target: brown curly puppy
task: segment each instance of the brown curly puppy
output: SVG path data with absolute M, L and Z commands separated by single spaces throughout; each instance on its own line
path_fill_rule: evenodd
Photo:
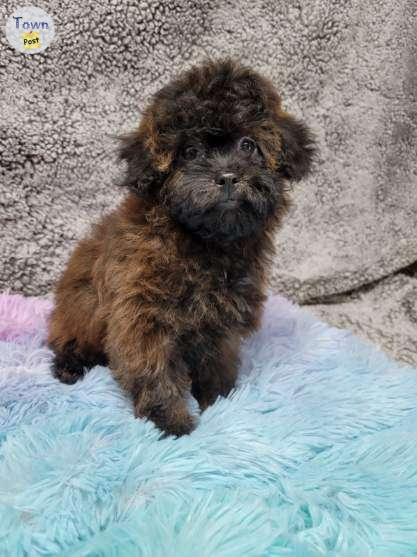
M 120 207 L 97 224 L 89 237 L 78 244 L 56 288 L 56 304 L 50 320 L 49 343 L 55 354 L 53 373 L 63 382 L 73 383 L 95 364 L 108 364 L 117 380 L 132 397 L 136 415 L 149 418 L 164 432 L 179 435 L 192 431 L 195 423 L 186 406 L 190 391 L 203 410 L 220 395 L 226 396 L 235 384 L 240 340 L 255 330 L 259 324 L 265 295 L 267 268 L 274 251 L 272 237 L 288 205 L 285 189 L 285 179 L 300 179 L 308 172 L 314 151 L 313 141 L 305 125 L 283 111 L 280 98 L 269 81 L 248 68 L 227 59 L 206 62 L 187 71 L 159 91 L 145 111 L 138 130 L 123 139 L 121 158 L 128 162 L 125 184 L 130 192 Z

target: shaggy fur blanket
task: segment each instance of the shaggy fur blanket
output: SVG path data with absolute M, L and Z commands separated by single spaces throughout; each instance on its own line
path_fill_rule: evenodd
M 178 557 L 260 557 L 297 556 L 402 557 L 415 555 L 417 544 L 417 370 L 401 366 L 347 332 L 329 327 L 280 297 L 269 298 L 261 330 L 245 344 L 238 387 L 228 399 L 220 399 L 200 417 L 198 428 L 188 437 L 160 439 L 154 424 L 133 418 L 130 404 L 105 368 L 96 367 L 80 382 L 70 387 L 53 380 L 49 371 L 51 354 L 44 344 L 45 325 L 50 303 L 44 300 L 2 295 L 0 299 L 0 555 L 15 556 L 35 555 Z

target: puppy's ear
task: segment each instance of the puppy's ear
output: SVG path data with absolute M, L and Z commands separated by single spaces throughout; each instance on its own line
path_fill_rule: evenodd
M 127 162 L 127 171 L 121 186 L 127 187 L 132 191 L 142 196 L 147 196 L 151 194 L 152 187 L 160 183 L 162 175 L 158 170 L 153 167 L 151 154 L 145 146 L 145 142 L 137 131 L 120 137 L 119 158 Z
M 297 181 L 304 177 L 309 173 L 316 150 L 316 144 L 312 133 L 304 123 L 287 114 L 282 112 L 278 118 L 278 125 L 282 141 L 281 150 L 278 162 L 280 171 L 285 178 Z

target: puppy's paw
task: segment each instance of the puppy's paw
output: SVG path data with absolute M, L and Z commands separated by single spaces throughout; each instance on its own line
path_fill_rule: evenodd
M 163 437 L 171 435 L 178 437 L 191 433 L 196 425 L 195 420 L 188 410 L 186 402 L 181 400 L 168 406 L 155 405 L 150 410 L 143 412 L 137 405 L 135 408 L 135 416 L 148 418 L 164 433 Z
M 201 396 L 198 400 L 199 407 L 201 411 L 201 412 L 205 411 L 208 407 L 214 404 L 218 397 L 218 395 L 216 394 L 210 394 L 212 395 L 205 396 Z
M 224 381 L 220 384 L 217 383 L 201 385 L 197 384 L 193 384 L 192 393 L 196 399 L 199 405 L 201 412 L 205 411 L 209 407 L 215 403 L 219 397 L 223 397 L 227 398 L 234 386 L 234 381 Z
M 83 372 L 75 371 L 69 369 L 63 368 L 54 368 L 52 373 L 54 377 L 63 383 L 68 384 L 75 384 L 79 379 L 83 378 L 84 374 Z
M 165 433 L 164 437 L 171 435 L 178 437 L 190 434 L 195 428 L 195 421 L 193 417 L 189 415 L 185 416 L 180 420 L 176 420 L 169 422 L 165 422 L 157 426 Z

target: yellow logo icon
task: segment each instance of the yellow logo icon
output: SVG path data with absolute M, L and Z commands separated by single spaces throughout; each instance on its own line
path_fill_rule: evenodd
M 31 32 L 26 32 L 22 33 L 23 47 L 26 50 L 34 49 L 38 49 L 42 47 L 41 46 L 40 33 L 35 31 L 29 31 Z

